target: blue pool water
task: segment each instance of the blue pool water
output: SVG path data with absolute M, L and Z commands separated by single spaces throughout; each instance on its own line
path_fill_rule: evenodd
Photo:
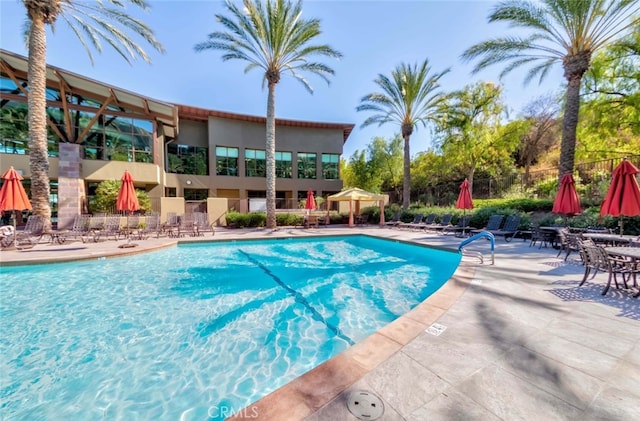
M 437 290 L 455 272 L 461 257 L 456 253 L 363 236 L 345 236 L 314 239 L 290 239 L 191 244 L 135 256 L 60 264 L 2 268 L 0 275 L 0 418 L 7 419 L 171 419 L 198 420 L 222 417 L 224 411 L 237 411 L 306 372 L 399 317 Z

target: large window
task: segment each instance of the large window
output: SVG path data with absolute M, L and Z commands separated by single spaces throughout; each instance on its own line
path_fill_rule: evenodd
M 292 178 L 292 152 L 281 152 L 275 151 L 275 169 L 277 178 Z
M 261 150 L 245 149 L 245 175 L 248 177 L 266 177 L 266 166 L 265 151 Z
M 67 94 L 69 114 L 65 117 L 64 110 L 60 104 L 63 100 L 59 90 L 48 87 L 46 92 L 47 106 L 46 110 L 48 123 L 47 128 L 49 156 L 58 156 L 58 142 L 77 142 L 83 145 L 86 159 L 123 161 L 128 162 L 153 162 L 154 134 L 154 123 L 144 115 L 141 119 L 134 117 L 134 113 L 114 103 L 106 107 L 106 113 L 100 114 L 96 119 L 96 112 L 102 105 L 102 100 L 84 97 L 75 93 Z M 0 153 L 28 154 L 28 121 L 26 99 L 21 87 L 28 91 L 27 81 L 18 80 L 18 85 L 4 74 L 0 78 L 0 91 L 3 95 L 3 100 L 0 104 Z
M 216 149 L 216 175 L 238 176 L 238 148 L 230 147 L 225 147 L 218 146 Z
M 9 100 L 0 101 L 0 153 L 17 154 L 24 155 L 29 153 L 28 113 L 27 103 Z M 59 138 L 55 132 L 47 125 L 48 149 L 48 156 L 53 157 L 58 157 L 58 146 Z
M 201 175 L 209 175 L 208 162 L 208 148 L 177 144 L 171 143 L 167 145 L 167 171 L 170 173 L 184 174 Z
M 317 167 L 316 160 L 316 153 L 298 153 L 298 179 L 317 179 L 316 171 Z
M 337 180 L 339 177 L 339 170 L 338 172 L 339 164 L 339 154 L 322 154 L 322 167 L 323 179 L 330 180 Z
M 129 117 L 104 114 L 99 116 L 96 122 L 92 125 L 82 143 L 85 147 L 85 158 L 89 159 L 108 160 L 132 162 L 153 162 L 153 122 L 146 120 L 142 120 Z M 75 129 L 78 135 L 82 133 L 96 113 L 81 111 L 72 111 L 72 120 L 77 122 Z

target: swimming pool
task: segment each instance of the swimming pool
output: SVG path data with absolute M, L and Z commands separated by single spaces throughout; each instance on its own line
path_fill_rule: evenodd
M 241 409 L 349 347 L 406 312 L 433 293 L 454 273 L 461 257 L 456 253 L 363 236 L 343 236 L 312 239 L 283 239 L 191 244 L 141 255 L 62 264 L 2 268 L 0 275 L 0 379 L 0 413 L 8 419 L 204 419 L 217 416 L 216 408 Z

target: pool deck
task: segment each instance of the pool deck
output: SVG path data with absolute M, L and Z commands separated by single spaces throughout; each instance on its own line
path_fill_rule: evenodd
M 489 257 L 489 243 L 483 239 L 470 244 L 467 249 L 484 253 L 484 264 L 474 258 L 466 257 L 450 281 L 419 306 L 371 336 L 245 409 L 231 408 L 237 413 L 234 419 L 270 420 L 357 421 L 346 406 L 353 391 L 365 391 L 381 398 L 385 412 L 378 420 L 610 420 L 640 420 L 640 300 L 631 296 L 636 290 L 618 290 L 613 286 L 606 296 L 599 295 L 607 276 L 601 273 L 578 288 L 584 270 L 573 253 L 565 263 L 552 248 L 529 247 L 529 242 L 516 239 L 509 243 L 497 237 L 494 266 Z M 26 251 L 4 250 L 0 253 L 1 265 L 61 261 L 80 257 L 90 259 L 142 252 L 177 244 L 175 238 L 136 240 L 137 248 L 117 248 L 125 242 L 106 241 L 95 243 L 42 244 Z M 351 234 L 358 233 L 454 249 L 462 241 L 454 236 L 369 226 L 352 228 L 226 230 L 218 228 L 215 237 L 183 238 L 178 241 L 221 240 Z

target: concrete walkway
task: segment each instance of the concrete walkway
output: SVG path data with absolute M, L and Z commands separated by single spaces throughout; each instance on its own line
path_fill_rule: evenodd
M 480 265 L 476 259 L 466 257 L 453 279 L 412 312 L 298 379 L 257 402 L 251 411 L 239 412 L 235 419 L 252 419 L 358 421 L 346 405 L 360 391 L 379 397 L 384 408 L 380 420 L 608 420 L 640 420 L 640 300 L 632 298 L 633 291 L 611 289 L 606 296 L 599 295 L 606 278 L 602 273 L 578 288 L 583 272 L 575 254 L 565 262 L 556 256 L 557 250 L 533 247 L 518 239 L 508 243 L 499 237 L 496 241 L 495 265 L 490 265 L 490 258 Z M 0 264 L 63 260 L 78 257 L 90 258 L 150 250 L 176 244 L 176 239 L 159 238 L 138 241 L 135 248 L 117 248 L 124 242 L 74 243 L 59 245 L 41 244 L 28 251 L 0 251 Z M 363 233 L 389 238 L 456 249 L 461 240 L 454 237 L 403 230 L 371 228 L 341 228 L 258 230 L 218 230 L 215 237 L 179 240 L 190 241 Z M 468 249 L 484 253 L 488 258 L 489 242 L 481 240 L 468 245 Z

